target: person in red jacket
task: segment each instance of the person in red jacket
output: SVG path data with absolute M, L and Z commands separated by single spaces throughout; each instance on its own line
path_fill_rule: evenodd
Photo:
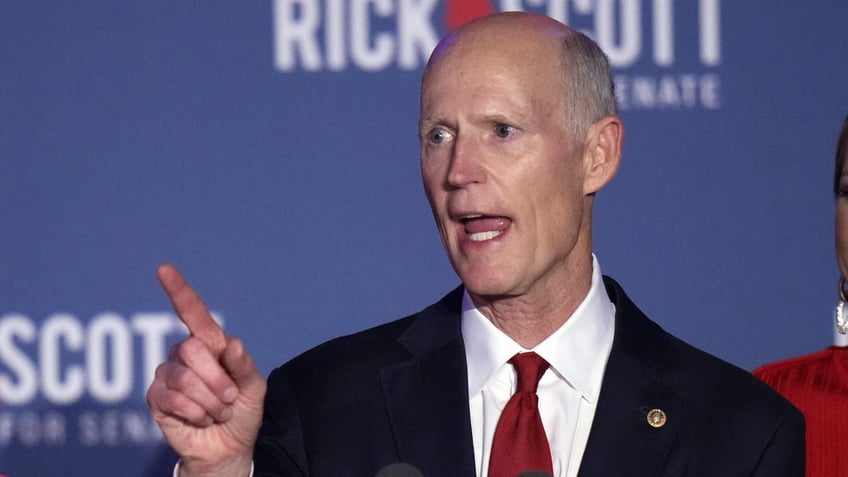
M 848 303 L 848 238 L 848 170 L 844 167 L 848 156 L 848 117 L 846 117 L 837 142 L 833 188 L 836 200 L 835 221 L 835 235 L 837 262 L 840 272 L 838 291 L 839 300 L 835 311 L 834 334 L 834 344 L 826 349 L 806 355 L 767 364 L 755 370 L 754 374 L 778 391 L 802 411 L 806 420 L 806 477 L 819 477 L 845 475 L 848 470 L 848 455 L 843 446 L 848 440 Z

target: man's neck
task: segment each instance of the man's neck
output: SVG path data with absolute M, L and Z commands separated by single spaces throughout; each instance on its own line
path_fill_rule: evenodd
M 592 280 L 592 262 L 590 258 L 588 266 L 582 266 L 568 275 L 567 280 L 561 280 L 556 284 L 550 284 L 546 286 L 539 286 L 528 292 L 518 296 L 502 297 L 475 296 L 470 290 L 469 294 L 479 311 L 497 327 L 525 349 L 531 349 L 543 341 L 563 325 L 588 295 Z

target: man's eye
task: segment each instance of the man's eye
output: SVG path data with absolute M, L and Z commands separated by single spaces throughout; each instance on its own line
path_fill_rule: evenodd
M 496 124 L 495 131 L 496 135 L 500 138 L 506 138 L 510 136 L 516 129 L 512 126 L 504 124 Z
M 434 129 L 428 133 L 428 137 L 429 141 L 436 144 L 440 144 L 448 140 L 450 136 L 449 132 L 443 129 Z

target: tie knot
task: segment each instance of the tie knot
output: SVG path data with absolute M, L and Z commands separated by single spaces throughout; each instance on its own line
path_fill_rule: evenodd
M 517 373 L 517 388 L 516 392 L 526 392 L 535 393 L 540 379 L 549 366 L 548 362 L 534 352 L 518 353 L 508 361 L 513 365 Z

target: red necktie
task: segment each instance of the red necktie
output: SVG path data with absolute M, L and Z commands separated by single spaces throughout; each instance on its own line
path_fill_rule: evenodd
M 542 471 L 553 474 L 552 459 L 548 442 L 538 408 L 538 396 L 536 392 L 539 380 L 549 366 L 547 362 L 534 352 L 516 354 L 510 361 L 517 371 L 517 389 L 505 406 L 497 425 L 494 436 L 488 474 L 489 477 L 514 477 L 527 471 Z

